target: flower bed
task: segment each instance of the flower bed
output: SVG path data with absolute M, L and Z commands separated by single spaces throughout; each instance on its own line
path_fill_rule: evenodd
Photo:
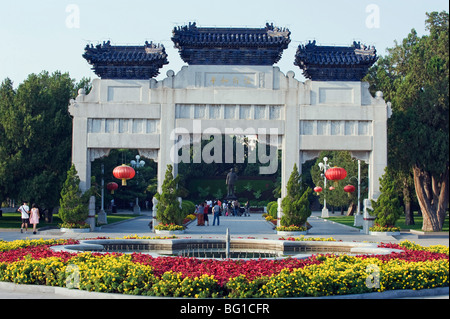
M 303 232 L 307 231 L 307 228 L 304 226 L 300 226 L 293 225 L 289 226 L 284 226 L 276 227 L 276 231 L 285 232 Z
M 184 231 L 185 229 L 185 227 L 183 226 L 172 224 L 157 224 L 159 225 L 155 226 L 155 230 L 168 231 Z
M 76 288 L 90 291 L 173 297 L 197 297 L 206 298 L 217 297 L 244 298 L 252 297 L 261 298 L 282 297 L 321 296 L 360 293 L 398 289 L 421 289 L 448 286 L 449 265 L 448 260 L 448 247 L 438 246 L 427 248 L 406 241 L 399 244 L 383 244 L 382 247 L 400 249 L 404 251 L 398 254 L 362 256 L 334 255 L 317 255 L 302 260 L 291 258 L 276 260 L 223 260 L 174 257 L 160 257 L 156 258 L 143 254 L 108 254 L 86 253 L 74 254 L 63 252 L 54 252 L 48 248 L 53 245 L 72 244 L 77 242 L 64 240 L 0 242 L 0 281 L 14 282 L 20 284 L 33 284 Z M 369 285 L 368 281 L 374 268 L 379 273 L 379 285 Z

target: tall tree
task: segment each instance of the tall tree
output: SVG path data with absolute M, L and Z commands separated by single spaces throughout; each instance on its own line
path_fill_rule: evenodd
M 426 27 L 430 34 L 419 37 L 414 29 L 400 44 L 396 44 L 394 48 L 388 50 L 389 56 L 382 60 L 384 65 L 378 65 L 375 74 L 375 80 L 372 84 L 374 88 L 387 92 L 387 100 L 392 100 L 393 115 L 388 124 L 389 132 L 389 164 L 404 171 L 407 177 L 407 170 L 412 169 L 413 173 L 415 190 L 424 219 L 423 230 L 428 231 L 438 231 L 442 229 L 448 206 L 449 196 L 449 85 L 449 16 L 447 12 L 433 12 L 427 14 Z
M 56 72 L 51 75 L 46 71 L 39 74 L 31 74 L 15 91 L 11 80 L 7 79 L 0 85 L 0 133 L 3 137 L 0 141 L 0 181 L 2 185 L 0 189 L 0 198 L 24 199 L 35 202 L 43 208 L 51 210 L 58 205 L 60 191 L 70 165 L 71 153 L 72 121 L 67 111 L 67 107 L 70 99 L 75 97 L 79 88 L 88 86 L 88 80 L 84 79 L 78 84 L 67 74 Z

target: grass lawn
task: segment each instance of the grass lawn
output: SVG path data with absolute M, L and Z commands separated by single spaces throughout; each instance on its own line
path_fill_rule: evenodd
M 396 226 L 400 227 L 402 231 L 403 230 L 420 230 L 422 229 L 423 217 L 418 215 L 415 211 L 414 216 L 415 225 L 406 225 L 405 222 L 405 217 L 401 216 L 399 220 L 397 221 Z M 354 223 L 354 216 L 346 216 L 336 215 L 338 216 L 333 216 L 325 219 L 353 227 Z M 447 217 L 444 223 L 442 231 L 448 232 L 449 230 L 449 218 L 447 214 Z M 358 228 L 362 229 L 362 227 L 356 227 L 354 228 Z
M 21 214 L 17 212 L 13 212 L 11 213 L 3 213 L 3 217 L 0 217 L 0 229 L 20 229 L 21 225 Z M 112 215 L 108 214 L 107 216 L 108 224 L 110 224 L 137 217 L 139 215 L 125 214 L 116 214 Z M 40 222 L 37 226 L 38 229 L 44 227 L 52 226 L 54 227 L 58 227 L 58 225 L 62 223 L 62 221 L 57 214 L 53 214 L 53 223 L 46 223 L 42 217 L 40 220 Z M 30 224 L 29 227 L 33 227 Z

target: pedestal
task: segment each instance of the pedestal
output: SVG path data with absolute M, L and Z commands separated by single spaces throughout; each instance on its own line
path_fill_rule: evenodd
M 136 198 L 136 202 L 133 208 L 133 213 L 136 214 L 140 215 L 141 214 L 141 210 L 138 202 L 138 198 Z
M 329 212 L 327 208 L 325 206 L 322 210 L 322 214 L 321 217 L 324 218 L 328 218 L 329 216 Z
M 365 234 L 369 234 L 370 232 L 369 228 L 373 227 L 374 223 L 375 217 L 367 217 L 369 218 L 364 218 L 363 223 L 363 233 Z
M 91 196 L 89 202 L 89 211 L 88 218 L 86 221 L 90 226 L 90 231 L 94 231 L 95 229 L 95 196 Z
M 106 225 L 107 223 L 107 215 L 105 211 L 103 210 L 102 210 L 98 213 L 97 222 L 100 225 Z
M 355 215 L 354 218 L 354 226 L 357 227 L 362 227 L 363 225 L 363 223 L 364 219 L 362 214 L 358 214 L 360 215 Z

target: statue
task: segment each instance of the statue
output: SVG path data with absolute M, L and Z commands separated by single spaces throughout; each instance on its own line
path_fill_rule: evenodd
M 230 169 L 230 171 L 227 175 L 226 179 L 226 183 L 228 187 L 227 190 L 227 197 L 235 197 L 234 188 L 234 186 L 238 178 L 237 174 L 235 173 L 233 169 Z

